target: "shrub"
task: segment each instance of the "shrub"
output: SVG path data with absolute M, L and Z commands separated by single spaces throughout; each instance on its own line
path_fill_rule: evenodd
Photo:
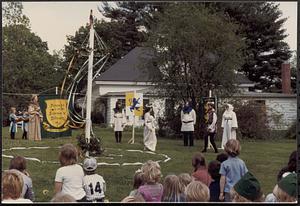
M 233 105 L 235 109 L 234 110 L 236 113 L 238 124 L 239 129 L 238 129 L 242 136 L 242 137 L 246 137 L 252 139 L 266 139 L 270 137 L 269 119 L 268 118 L 265 105 L 261 102 L 252 101 L 248 101 L 246 102 L 242 102 L 244 103 L 238 102 L 234 103 Z
M 292 139 L 296 139 L 296 121 L 293 122 L 293 123 L 287 131 L 285 137 L 285 138 Z
M 78 145 L 81 149 L 83 153 L 87 153 L 85 152 L 89 151 L 89 155 L 93 156 L 102 154 L 104 151 L 104 149 L 102 147 L 102 142 L 100 138 L 95 137 L 91 137 L 90 139 L 90 143 L 88 144 L 86 141 L 85 135 L 84 133 L 82 134 L 77 136 L 78 144 Z

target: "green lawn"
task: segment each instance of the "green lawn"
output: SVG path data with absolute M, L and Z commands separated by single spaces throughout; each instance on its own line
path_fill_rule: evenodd
M 183 147 L 183 140 L 162 139 L 158 138 L 157 150 L 157 154 L 151 154 L 136 152 L 125 151 L 128 150 L 143 150 L 142 139 L 142 130 L 136 131 L 136 143 L 132 145 L 126 143 L 131 136 L 131 132 L 124 132 L 122 142 L 122 144 L 116 144 L 114 138 L 113 130 L 96 127 L 94 131 L 97 135 L 102 137 L 104 146 L 106 150 L 102 156 L 98 158 L 98 162 L 117 163 L 123 163 L 144 162 L 149 159 L 156 160 L 162 160 L 161 165 L 163 176 L 173 173 L 178 174 L 184 172 L 191 173 L 193 169 L 191 165 L 191 158 L 194 152 L 202 150 L 203 144 L 203 140 L 196 140 L 194 147 Z M 270 193 L 276 183 L 276 177 L 279 170 L 287 163 L 290 153 L 296 149 L 296 140 L 277 140 L 275 141 L 242 141 L 242 149 L 240 158 L 244 160 L 248 168 L 259 180 L 265 194 Z M 54 139 L 44 139 L 40 142 L 36 142 L 25 140 L 21 140 L 21 130 L 16 135 L 17 139 L 13 141 L 9 139 L 8 128 L 3 128 L 2 133 L 2 139 L 3 149 L 8 149 L 14 147 L 43 147 L 48 146 L 52 148 L 48 149 L 40 149 L 12 150 L 4 151 L 3 154 L 8 155 L 21 155 L 28 157 L 37 158 L 43 161 L 58 161 L 58 147 L 66 143 L 72 143 L 76 144 L 75 136 L 81 132 L 80 130 L 73 131 L 73 137 Z M 128 195 L 132 188 L 132 179 L 134 172 L 141 167 L 136 165 L 124 166 L 112 166 L 104 165 L 98 167 L 97 172 L 102 175 L 107 183 L 107 188 L 106 197 L 111 202 L 118 202 Z M 36 201 L 45 202 L 49 201 L 53 195 L 55 174 L 60 164 L 45 162 L 41 163 L 36 161 L 28 160 L 28 170 L 31 176 L 36 197 Z M 216 154 L 210 150 L 205 155 L 207 162 L 216 158 Z M 7 169 L 9 164 L 10 159 L 6 157 L 2 157 L 2 170 Z M 172 159 L 166 162 L 162 162 L 167 158 L 159 154 L 166 154 Z M 44 195 L 42 190 L 49 190 L 48 194 Z M 220 145 L 220 140 L 218 140 L 216 145 Z

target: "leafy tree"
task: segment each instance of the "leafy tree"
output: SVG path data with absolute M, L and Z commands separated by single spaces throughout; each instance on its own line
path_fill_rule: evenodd
M 20 2 L 4 2 L 6 3 L 2 3 L 3 7 L 2 9 L 3 15 L 2 24 L 5 26 L 11 25 L 22 24 L 28 26 L 29 26 L 29 18 L 22 13 L 23 7 L 22 3 Z
M 279 9 L 279 4 L 267 2 L 251 2 L 243 3 L 236 2 L 232 3 L 222 2 L 212 3 L 209 5 L 218 9 L 217 10 L 222 11 L 231 18 L 231 20 L 240 25 L 239 30 L 236 32 L 244 38 L 247 45 L 244 50 L 245 63 L 243 65 L 240 70 L 246 74 L 250 80 L 258 83 L 256 87 L 267 91 L 273 87 L 280 88 L 281 78 L 281 64 L 291 57 L 291 52 L 289 46 L 284 40 L 287 35 L 285 29 L 283 29 L 283 25 L 287 18 L 281 18 L 282 13 Z
M 153 80 L 157 85 L 157 93 L 178 102 L 191 99 L 195 108 L 198 102 L 199 104 L 202 97 L 207 96 L 209 89 L 213 90 L 220 96 L 224 95 L 229 96 L 233 94 L 235 90 L 235 72 L 242 64 L 241 50 L 243 47 L 243 43 L 240 37 L 235 34 L 237 29 L 235 25 L 227 21 L 216 13 L 212 13 L 209 9 L 188 3 L 183 3 L 179 4 L 172 4 L 164 10 L 164 14 L 159 15 L 157 27 L 151 31 L 148 46 L 154 49 L 154 65 L 150 65 L 144 66 L 153 74 Z M 159 71 L 153 70 L 158 67 Z
M 8 116 L 9 107 L 15 106 L 20 111 L 28 105 L 29 96 L 24 96 L 24 94 L 38 94 L 53 87 L 57 86 L 61 78 L 61 67 L 60 69 L 61 60 L 57 54 L 52 56 L 48 52 L 47 43 L 42 41 L 40 37 L 31 32 L 30 28 L 28 28 L 28 21 L 23 22 L 17 21 L 19 17 L 15 16 L 10 20 L 8 20 L 9 23 L 2 27 L 3 35 L 2 41 L 3 69 L 3 77 L 4 81 L 2 86 L 4 94 L 3 99 L 3 105 L 4 109 L 3 114 L 6 120 Z M 10 14 L 14 13 L 15 8 L 19 8 L 17 14 L 23 18 L 21 19 L 28 19 L 21 14 L 21 5 L 14 3 L 19 7 L 11 7 L 12 11 L 7 10 L 6 12 Z M 8 14 L 7 18 L 10 17 Z

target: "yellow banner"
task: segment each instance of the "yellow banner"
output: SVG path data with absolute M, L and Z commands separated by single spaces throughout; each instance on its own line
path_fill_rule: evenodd
M 125 96 L 126 110 L 126 115 L 128 116 L 133 114 L 133 111 L 135 116 L 143 116 L 143 97 L 142 93 L 136 93 L 135 97 L 134 94 L 134 92 L 127 92 Z
M 47 131 L 60 132 L 66 131 L 68 128 L 68 112 L 67 103 L 68 103 L 66 99 L 47 99 L 49 100 L 45 100 L 46 106 L 46 118 L 49 124 L 45 123 L 44 122 L 44 127 Z

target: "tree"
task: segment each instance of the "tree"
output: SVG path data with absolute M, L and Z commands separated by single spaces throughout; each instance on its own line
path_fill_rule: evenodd
M 235 72 L 242 64 L 242 53 L 243 43 L 240 37 L 235 34 L 237 29 L 236 25 L 230 23 L 216 13 L 211 12 L 210 10 L 200 6 L 187 3 L 171 4 L 165 9 L 164 13 L 158 16 L 158 25 L 151 31 L 148 44 L 154 51 L 154 65 L 149 65 L 145 66 L 152 74 L 156 71 L 152 80 L 156 85 L 157 92 L 161 95 L 178 102 L 191 99 L 197 112 L 196 104 L 201 102 L 201 98 L 207 96 L 210 89 L 220 96 L 229 96 L 233 94 L 235 90 Z M 158 70 L 153 69 L 158 68 Z
M 218 2 L 211 5 L 230 17 L 232 21 L 233 21 L 240 25 L 239 30 L 236 32 L 244 38 L 247 45 L 244 50 L 245 63 L 243 65 L 240 70 L 246 74 L 250 80 L 257 83 L 256 87 L 267 91 L 276 86 L 276 87 L 280 89 L 281 77 L 281 64 L 291 57 L 291 52 L 289 46 L 284 40 L 287 35 L 285 29 L 283 29 L 283 25 L 287 18 L 281 18 L 282 13 L 279 9 L 278 4 L 267 2 L 236 3 Z
M 3 6 L 2 10 L 3 14 L 2 24 L 5 26 L 11 25 L 22 24 L 28 26 L 29 26 L 29 18 L 22 13 L 23 7 L 23 6 L 21 2 L 6 2 L 2 4 Z
M 57 86 L 61 78 L 61 67 L 60 69 L 61 59 L 56 55 L 49 55 L 48 50 L 47 43 L 42 41 L 40 37 L 32 33 L 26 22 L 24 23 L 12 20 L 7 26 L 2 27 L 3 35 L 2 41 L 3 69 L 3 77 L 4 81 L 2 87 L 4 93 L 13 93 L 3 95 L 3 103 L 4 109 L 3 114 L 6 120 L 8 116 L 9 107 L 15 106 L 19 110 L 26 107 L 30 98 L 29 96 L 25 96 L 22 94 L 38 94 L 53 87 Z M 19 10 L 17 14 L 22 16 L 21 10 Z M 21 5 L 17 4 L 18 8 L 22 8 Z M 5 11 L 8 13 L 15 13 L 13 12 Z M 19 19 L 16 15 L 14 18 Z M 14 12 L 15 7 L 12 8 Z M 25 20 L 28 17 L 24 17 Z

